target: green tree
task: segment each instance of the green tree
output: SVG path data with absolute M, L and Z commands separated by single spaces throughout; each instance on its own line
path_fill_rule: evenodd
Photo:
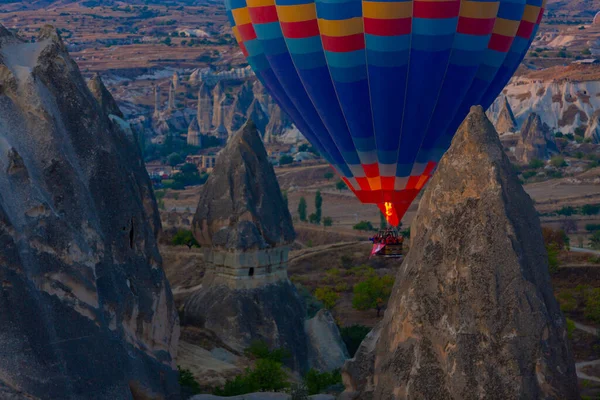
M 293 163 L 294 161 L 293 157 L 289 155 L 283 155 L 280 157 L 279 164 L 282 165 L 288 165 Z
M 184 161 L 182 157 L 177 153 L 172 153 L 168 155 L 167 159 L 167 163 L 171 166 L 173 167 L 177 165 L 182 163 Z
M 340 332 L 342 339 L 346 345 L 348 351 L 351 358 L 355 355 L 360 345 L 365 338 L 372 329 L 368 327 L 363 325 L 352 325 L 352 326 L 340 328 Z
M 330 217 L 324 217 L 323 220 L 323 225 L 326 227 L 331 227 L 333 224 L 333 219 Z
M 377 317 L 379 317 L 382 309 L 388 300 L 394 283 L 394 278 L 387 275 L 382 277 L 377 276 L 373 276 L 364 281 L 357 284 L 354 287 L 352 303 L 353 308 L 359 310 L 377 309 Z
M 596 250 L 600 250 L 600 231 L 597 231 L 593 233 L 590 239 L 590 243 L 589 243 L 591 248 Z
M 375 230 L 371 222 L 369 221 L 362 221 L 353 226 L 354 231 L 355 230 L 364 231 L 371 231 Z
M 573 215 L 576 214 L 576 211 L 574 207 L 570 206 L 563 206 L 561 209 L 557 210 L 556 214 L 568 217 Z
M 581 210 L 583 215 L 597 215 L 600 211 L 600 204 L 593 204 L 595 205 L 589 204 L 587 204 L 583 206 Z
M 180 386 L 188 390 L 193 394 L 199 394 L 201 391 L 201 387 L 194 377 L 191 371 L 187 369 L 183 369 L 178 365 L 179 379 Z
M 339 191 L 347 190 L 348 188 L 346 184 L 343 180 L 339 180 L 336 184 L 336 189 Z
M 556 274 L 554 273 L 558 272 L 559 266 L 559 262 L 558 258 L 559 252 L 558 246 L 556 244 L 552 243 L 553 244 L 546 245 L 547 254 L 549 267 L 549 272 L 552 274 Z
M 560 168 L 568 166 L 565 160 L 562 156 L 553 156 L 550 161 L 551 165 L 555 167 L 556 168 Z
M 320 224 L 322 216 L 322 207 L 323 199 L 320 191 L 317 191 L 315 197 L 315 203 L 316 213 L 315 211 L 316 218 L 314 223 L 316 224 Z
M 199 243 L 198 243 L 190 230 L 181 229 L 173 236 L 172 243 L 174 245 L 185 245 L 189 248 L 196 247 L 200 247 Z
M 315 369 L 310 369 L 306 374 L 303 379 L 309 395 L 315 395 L 321 393 L 326 389 L 331 386 L 339 384 L 342 384 L 341 374 L 339 370 L 335 370 L 331 372 L 320 372 Z
M 285 206 L 287 207 L 285 208 L 289 208 L 289 203 L 287 191 L 283 191 L 282 194 Z
M 307 219 L 307 203 L 304 197 L 301 197 L 299 201 L 298 210 L 298 212 L 300 220 L 305 222 Z
M 541 168 L 545 165 L 543 161 L 535 158 L 531 160 L 529 164 L 529 168 L 533 169 L 537 169 Z
M 334 308 L 340 296 L 332 288 L 328 287 L 320 287 L 315 290 L 314 297 L 321 302 L 322 302 L 325 307 L 330 310 Z
M 329 171 L 325 173 L 324 176 L 325 179 L 330 180 L 335 176 L 333 172 L 331 171 Z

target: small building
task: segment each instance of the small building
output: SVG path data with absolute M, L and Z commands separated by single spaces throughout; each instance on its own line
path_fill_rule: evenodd
M 191 155 L 185 158 L 187 163 L 195 164 L 200 172 L 211 173 L 215 166 L 216 162 L 217 155 L 213 154 L 206 154 L 204 155 Z
M 571 64 L 589 65 L 593 65 L 600 64 L 600 60 L 598 59 L 593 58 L 589 59 L 576 60 Z

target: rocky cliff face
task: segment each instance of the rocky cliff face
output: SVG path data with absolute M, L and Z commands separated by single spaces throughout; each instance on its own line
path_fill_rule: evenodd
M 586 130 L 593 122 L 594 113 L 600 109 L 600 81 L 573 81 L 566 79 L 560 81 L 549 79 L 530 79 L 516 76 L 505 89 L 503 93 L 490 108 L 489 112 L 491 120 L 497 120 L 503 108 L 504 97 L 507 98 L 518 125 L 523 126 L 530 114 L 535 113 L 539 115 L 542 121 L 548 125 L 552 131 L 559 131 L 566 134 L 573 133 L 575 129 L 580 127 Z M 589 137 L 599 144 L 598 139 L 591 132 L 585 137 Z
M 449 151 L 442 159 L 422 198 L 417 215 L 412 225 L 411 249 L 400 270 L 386 314 L 379 328 L 363 345 L 356 358 L 345 367 L 346 398 L 367 399 L 579 399 L 573 358 L 567 344 L 565 322 L 552 292 L 545 249 L 539 221 L 531 200 L 519 183 L 501 146 L 496 132 L 480 107 L 474 107 L 458 132 Z
M 496 120 L 495 127 L 500 134 L 505 133 L 515 133 L 518 129 L 518 125 L 511 108 L 507 98 L 505 96 L 504 101 Z
M 552 152 L 556 152 L 557 150 L 551 130 L 546 124 L 542 122 L 539 114 L 531 113 L 521 129 L 519 138 L 515 150 L 515 156 L 518 163 L 526 164 L 530 162 L 534 159 L 545 160 L 549 159 Z
M 0 348 L 0 397 L 20 399 L 177 399 L 179 392 L 174 362 L 179 332 L 177 315 L 156 243 L 160 222 L 150 183 L 133 137 L 128 137 L 128 126 L 107 116 L 120 114 L 98 78 L 91 81 L 91 93 L 55 30 L 47 26 L 41 30 L 37 43 L 24 43 L 0 26 Z

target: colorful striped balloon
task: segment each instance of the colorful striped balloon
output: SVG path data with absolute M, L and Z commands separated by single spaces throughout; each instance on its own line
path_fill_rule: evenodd
M 407 209 L 433 173 L 439 160 L 449 147 L 453 136 L 472 105 L 480 104 L 487 109 L 512 76 L 522 60 L 536 33 L 543 14 L 546 0 L 407 0 L 403 1 L 337 0 L 225 0 L 227 13 L 240 47 L 259 80 L 306 137 L 330 163 L 361 202 L 377 204 L 392 225 L 397 226 Z

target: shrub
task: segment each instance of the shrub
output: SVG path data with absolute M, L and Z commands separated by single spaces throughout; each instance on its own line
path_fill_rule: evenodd
M 340 293 L 345 292 L 349 290 L 349 288 L 348 284 L 344 282 L 339 282 L 341 283 L 336 284 L 334 288 L 334 291 L 338 293 Z
M 270 350 L 266 342 L 259 340 L 253 342 L 245 351 L 247 356 L 251 356 L 257 359 L 262 360 L 270 360 L 275 362 L 282 363 L 291 357 L 291 355 L 289 351 L 285 349 L 281 348 Z
M 293 163 L 294 161 L 293 157 L 289 155 L 283 155 L 280 157 L 279 164 L 282 165 L 288 165 Z
M 600 211 L 600 204 L 585 204 L 581 209 L 582 214 L 585 215 L 597 215 Z
M 324 305 L 313 296 L 307 288 L 301 285 L 296 285 L 298 291 L 303 300 L 306 307 L 307 313 L 307 318 L 313 318 L 318 312 L 320 310 L 324 308 Z
M 537 172 L 535 171 L 526 171 L 522 173 L 524 179 L 529 179 L 537 175 Z
M 594 288 L 586 291 L 585 295 L 585 299 L 584 314 L 586 318 L 598 323 L 600 320 L 600 288 Z
M 326 227 L 331 227 L 333 224 L 333 219 L 330 217 L 324 217 L 323 220 L 323 225 Z
M 236 377 L 232 380 L 228 380 L 223 388 L 219 388 L 215 389 L 214 394 L 218 396 L 222 396 L 226 397 L 246 394 L 261 391 L 280 391 L 290 386 L 285 372 L 282 368 L 282 364 L 273 360 L 265 359 L 259 359 L 256 363 L 254 369 L 247 368 L 245 373 Z
M 362 221 L 357 224 L 353 226 L 354 231 L 355 230 L 364 231 L 373 231 L 375 230 L 371 222 L 369 221 Z
M 332 288 L 328 287 L 320 287 L 315 290 L 314 295 L 318 300 L 322 302 L 326 309 L 330 310 L 334 308 L 336 304 L 340 297 L 338 293 L 334 292 Z
M 182 367 L 178 366 L 179 376 L 179 382 L 180 386 L 186 389 L 190 392 L 194 394 L 199 394 L 201 390 L 200 384 L 196 380 L 190 370 L 181 368 Z
M 339 369 L 331 372 L 320 372 L 314 369 L 310 369 L 304 377 L 304 383 L 307 389 L 309 395 L 315 395 L 320 393 L 332 385 L 341 384 L 342 380 L 341 375 Z
M 600 224 L 586 224 L 585 227 L 586 230 L 590 232 L 600 231 Z
M 534 169 L 538 169 L 544 167 L 544 165 L 545 165 L 543 161 L 539 159 L 532 159 L 529 164 L 529 168 Z
M 332 179 L 334 177 L 334 173 L 330 171 L 329 171 L 324 174 L 324 178 L 328 180 Z
M 550 161 L 551 165 L 555 167 L 556 168 L 560 168 L 568 166 L 565 160 L 562 156 L 553 156 Z
M 558 303 L 559 301 L 560 309 L 564 312 L 572 312 L 577 309 L 578 303 L 576 298 L 571 290 L 567 289 L 560 291 L 557 297 Z
M 566 328 L 568 336 L 569 339 L 573 339 L 573 334 L 576 328 L 575 326 L 575 322 L 572 320 L 567 318 L 566 321 Z
M 592 235 L 590 239 L 590 246 L 591 248 L 596 250 L 600 250 L 600 231 L 595 231 Z
M 563 230 L 555 230 L 551 228 L 545 227 L 541 229 L 544 241 L 547 246 L 551 245 L 555 245 L 556 249 L 560 251 L 565 249 L 569 244 L 569 238 Z
M 350 357 L 354 357 L 361 343 L 371 330 L 369 327 L 361 325 L 353 325 L 348 327 L 344 327 L 340 329 L 340 333 L 349 353 Z
M 558 215 L 569 216 L 576 214 L 576 210 L 571 206 L 563 206 L 562 208 L 556 211 L 556 212 Z
M 196 247 L 200 247 L 199 243 L 198 243 L 190 230 L 180 229 L 174 236 L 172 240 L 172 245 L 185 245 L 189 248 Z
M 336 189 L 339 191 L 347 190 L 348 188 L 345 182 L 341 180 L 339 180 L 336 184 Z
M 556 245 L 557 244 L 549 244 L 551 245 L 546 245 L 547 255 L 548 259 L 549 271 L 552 274 L 556 274 L 554 273 L 558 272 L 559 266 L 559 262 L 558 257 L 559 251 Z
M 387 275 L 383 277 L 374 276 L 354 286 L 354 294 L 352 302 L 353 308 L 360 310 L 376 309 L 378 318 L 380 316 L 380 312 L 390 296 L 394 281 L 394 278 Z

